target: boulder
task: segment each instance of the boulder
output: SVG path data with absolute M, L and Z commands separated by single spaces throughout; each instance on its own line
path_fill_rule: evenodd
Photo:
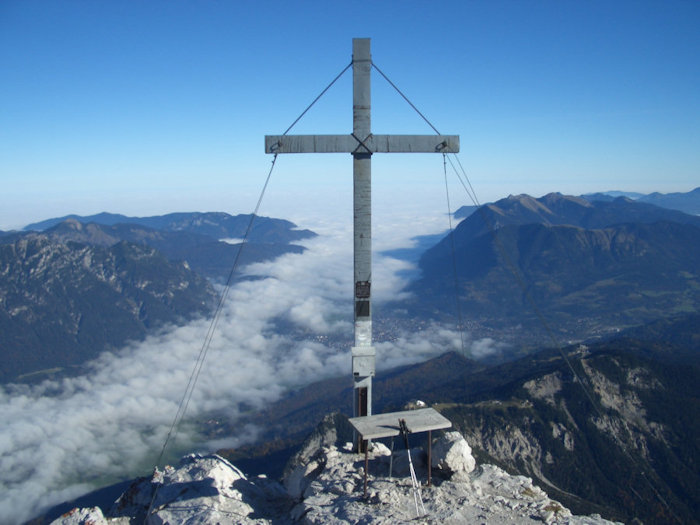
M 469 473 L 473 471 L 476 465 L 476 461 L 472 455 L 471 447 L 459 432 L 454 431 L 447 432 L 436 441 L 432 447 L 431 467 L 441 470 L 449 475 L 454 479 L 468 479 Z
M 370 451 L 374 457 L 386 456 L 390 456 L 392 453 L 388 447 L 382 443 L 377 441 L 378 442 L 373 442 Z

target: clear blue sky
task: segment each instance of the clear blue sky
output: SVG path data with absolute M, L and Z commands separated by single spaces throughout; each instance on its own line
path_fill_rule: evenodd
M 0 5 L 0 230 L 53 216 L 104 211 L 146 216 L 173 211 L 218 210 L 236 213 L 252 212 L 271 160 L 263 151 L 263 135 L 281 133 L 350 60 L 352 37 L 371 37 L 373 61 L 401 88 L 442 133 L 461 135 L 461 157 L 482 202 L 517 193 L 540 195 L 552 191 L 577 194 L 612 189 L 646 192 L 689 191 L 700 183 L 700 2 L 548 1 L 427 1 L 194 1 L 4 0 Z M 351 161 L 347 155 L 305 155 L 280 158 L 269 192 L 268 214 L 328 202 L 351 188 Z M 436 155 L 374 155 L 373 172 L 378 198 L 400 194 L 421 195 L 430 184 L 441 190 L 442 164 Z M 351 77 L 349 71 L 296 128 L 294 133 L 345 133 L 351 130 Z M 432 132 L 376 73 L 372 78 L 374 133 L 428 133 Z

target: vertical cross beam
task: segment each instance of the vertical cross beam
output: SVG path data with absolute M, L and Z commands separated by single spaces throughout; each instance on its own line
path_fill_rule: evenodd
M 372 378 L 375 374 L 375 350 L 372 345 L 371 295 L 371 150 L 359 144 L 353 154 L 353 201 L 354 223 L 354 343 L 352 350 L 352 369 L 354 381 L 353 412 L 354 417 L 372 415 Z M 353 136 L 362 143 L 371 137 L 371 89 L 370 78 L 371 68 L 370 39 L 355 39 L 353 43 Z

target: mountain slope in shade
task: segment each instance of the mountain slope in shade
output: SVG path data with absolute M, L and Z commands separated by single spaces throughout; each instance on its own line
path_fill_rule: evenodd
M 476 373 L 464 367 L 462 376 L 415 394 L 426 401 L 450 400 L 441 405 L 442 411 L 466 437 L 480 462 L 494 462 L 510 471 L 530 476 L 576 512 L 598 512 L 607 517 L 629 522 L 635 517 L 645 523 L 692 523 L 700 510 L 700 497 L 696 489 L 700 482 L 697 460 L 700 455 L 700 339 L 697 335 L 700 314 L 691 314 L 633 329 L 614 339 L 588 346 L 576 346 L 564 349 L 568 364 L 558 351 L 546 350 L 523 359 Z
M 210 284 L 183 264 L 170 263 L 154 249 L 121 241 L 108 247 L 82 244 L 73 242 L 59 243 L 42 234 L 30 234 L 12 243 L 0 245 L 0 381 L 15 380 L 19 375 L 57 367 L 78 366 L 106 349 L 122 347 L 128 340 L 141 339 L 147 332 L 165 324 L 176 323 L 208 313 L 215 302 L 216 295 Z
M 494 462 L 510 471 L 531 476 L 575 511 L 597 512 L 627 522 L 636 517 L 645 523 L 691 523 L 700 509 L 697 488 L 700 478 L 695 462 L 700 452 L 697 439 L 700 402 L 697 386 L 700 376 L 698 366 L 671 364 L 637 355 L 637 348 L 649 349 L 632 340 L 621 341 L 568 353 L 568 357 L 591 397 L 582 388 L 562 360 L 551 354 L 546 362 L 544 353 L 539 360 L 540 372 L 535 374 L 500 370 L 512 379 L 491 392 L 475 396 L 463 395 L 459 401 L 445 405 L 443 411 L 467 437 L 481 461 Z M 453 383 L 450 387 L 458 400 L 465 385 Z

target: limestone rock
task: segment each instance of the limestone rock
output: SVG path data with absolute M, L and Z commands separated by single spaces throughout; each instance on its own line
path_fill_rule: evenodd
M 243 524 L 264 523 L 259 517 L 275 518 L 278 512 L 286 512 L 289 506 L 283 489 L 278 483 L 262 478 L 251 481 L 236 467 L 219 456 L 191 454 L 182 458 L 177 468 L 169 466 L 162 471 L 156 470 L 152 478 L 140 478 L 114 503 L 109 516 L 131 518 L 133 523 L 145 523 L 157 525 L 168 523 L 230 523 L 232 515 L 234 522 Z
M 153 476 L 137 480 L 119 499 L 106 516 L 98 508 L 76 509 L 56 520 L 52 525 L 116 525 L 181 523 L 192 524 L 235 523 L 239 524 L 316 525 L 357 523 L 386 525 L 414 521 L 445 524 L 487 523 L 491 525 L 522 524 L 602 525 L 611 523 L 598 516 L 573 516 L 569 510 L 550 498 L 527 477 L 510 475 L 498 467 L 483 464 L 475 470 L 470 448 L 458 432 L 447 433 L 433 445 L 435 467 L 450 473 L 450 477 L 434 476 L 432 486 L 420 486 L 425 516 L 416 501 L 416 490 L 409 475 L 396 473 L 389 479 L 387 448 L 376 441 L 368 456 L 367 497 L 364 497 L 365 479 L 365 456 L 343 450 L 344 441 L 333 417 L 327 419 L 290 463 L 285 476 L 286 491 L 278 482 L 262 477 L 249 479 L 231 463 L 216 455 L 192 455 L 184 457 L 178 466 L 155 471 Z M 424 451 L 415 447 L 411 451 L 418 481 L 423 484 L 427 476 Z M 404 451 L 395 453 L 395 460 L 408 455 Z M 152 499 L 154 503 L 148 516 L 147 510 Z
M 439 469 L 459 479 L 468 479 L 468 474 L 473 471 L 476 465 L 476 461 L 472 455 L 471 447 L 459 432 L 447 432 L 434 443 L 432 451 L 431 466 Z
M 99 507 L 93 507 L 80 509 L 76 508 L 71 510 L 52 522 L 52 525 L 106 525 L 108 523 Z

